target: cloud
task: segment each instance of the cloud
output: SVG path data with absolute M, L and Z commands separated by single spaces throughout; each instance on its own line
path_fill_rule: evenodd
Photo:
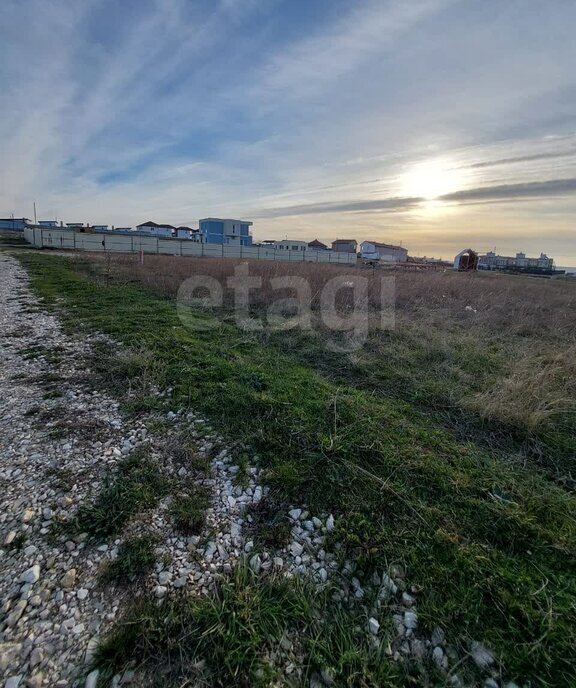
M 477 226 L 479 234 L 508 233 L 520 236 L 533 223 L 545 221 L 549 240 L 559 236 L 576 258 L 576 244 L 564 230 L 573 214 L 576 145 L 573 118 L 576 96 L 572 66 L 576 58 L 572 27 L 576 21 L 576 4 L 566 3 L 553 13 L 538 0 L 482 5 L 456 0 L 332 0 L 328 2 L 233 0 L 125 0 L 86 0 L 78 4 L 64 0 L 6 0 L 0 4 L 0 86 L 6 106 L 0 110 L 0 156 L 5 163 L 0 169 L 0 213 L 30 214 L 33 200 L 46 215 L 134 226 L 148 216 L 176 224 L 193 224 L 198 217 L 222 214 L 258 218 L 257 233 L 331 236 L 337 232 L 425 243 L 424 253 L 457 240 L 462 227 Z M 446 160 L 460 182 L 436 205 L 407 196 L 421 191 L 403 190 L 402 179 L 415 166 L 436 158 Z M 22 48 L 22 35 L 35 50 Z
M 550 160 L 562 158 L 576 157 L 576 149 L 572 150 L 542 153 L 492 160 L 473 163 L 467 166 L 469 169 L 480 168 L 494 167 L 498 166 L 545 160 Z
M 344 202 L 304 204 L 275 208 L 257 213 L 254 217 L 285 217 L 294 215 L 334 213 L 343 212 L 374 211 L 392 211 L 404 210 L 416 206 L 424 200 L 423 198 L 397 197 L 374 200 L 352 201 Z
M 441 196 L 439 200 L 463 202 L 479 200 L 488 200 L 492 201 L 550 197 L 559 197 L 576 194 L 576 178 L 569 178 L 518 184 L 505 184 L 497 186 L 477 188 L 459 191 Z

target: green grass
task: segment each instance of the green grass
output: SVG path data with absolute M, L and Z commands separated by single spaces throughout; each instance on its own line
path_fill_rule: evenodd
M 440 421 L 436 407 L 424 412 L 428 398 L 410 383 L 418 369 L 426 371 L 435 361 L 425 356 L 414 362 L 402 394 L 382 394 L 367 374 L 335 376 L 333 366 L 314 365 L 314 356 L 323 357 L 320 340 L 305 361 L 301 351 L 293 352 L 263 335 L 242 332 L 224 320 L 215 330 L 199 331 L 182 326 L 172 302 L 154 296 L 137 286 L 96 283 L 69 260 L 54 256 L 24 255 L 20 258 L 31 274 L 33 287 L 49 305 L 62 298 L 69 327 L 97 328 L 143 354 L 128 374 L 136 381 L 141 377 L 174 388 L 173 407 L 190 407 L 208 416 L 215 428 L 258 453 L 275 500 L 306 505 L 313 513 L 334 512 L 347 555 L 357 557 L 366 576 L 395 562 L 404 565 L 411 583 L 424 588 L 417 606 L 422 629 L 443 626 L 451 643 L 464 647 L 469 640 L 481 640 L 496 651 L 505 677 L 536 686 L 573 686 L 576 680 L 572 658 L 575 636 L 575 499 L 570 493 L 546 479 L 539 471 L 520 465 L 503 450 L 493 451 L 473 433 L 467 438 Z M 91 515 L 84 523 L 94 522 L 96 532 L 109 533 L 109 517 L 102 513 L 102 525 Z M 484 365 L 481 354 L 465 354 L 472 368 Z M 397 384 L 382 361 L 383 379 Z M 193 324 L 203 314 L 190 312 L 187 319 Z
M 0 234 L 0 244 L 15 245 L 27 245 L 28 243 L 22 234 L 15 234 L 13 235 L 8 233 L 6 234 Z
M 132 516 L 153 507 L 164 496 L 170 491 L 170 481 L 160 473 L 157 465 L 148 458 L 144 450 L 136 449 L 119 463 L 116 470 L 107 477 L 93 502 L 80 507 L 73 521 L 67 524 L 67 528 L 77 533 L 87 533 L 92 539 L 101 541 L 121 532 Z
M 232 579 L 220 585 L 212 597 L 182 597 L 168 601 L 161 607 L 148 599 L 136 603 L 98 648 L 94 663 L 107 679 L 119 671 L 131 660 L 152 676 L 151 685 L 161 687 L 191 685 L 228 688 L 287 685 L 279 666 L 293 662 L 303 673 L 301 685 L 308 685 L 309 677 L 323 670 L 337 678 L 335 685 L 368 688 L 400 687 L 408 684 L 402 671 L 370 648 L 363 630 L 367 620 L 362 616 L 351 619 L 332 607 L 327 593 L 320 596 L 299 583 L 271 579 L 259 584 L 247 568 L 239 566 Z M 325 616 L 321 620 L 314 614 L 320 601 Z M 293 642 L 295 653 L 281 645 L 282 640 Z
M 187 535 L 200 534 L 206 518 L 206 510 L 210 504 L 210 493 L 208 489 L 201 486 L 195 485 L 190 481 L 186 494 L 178 494 L 172 500 L 170 507 L 170 514 L 175 526 L 177 530 Z
M 146 576 L 153 568 L 156 561 L 154 550 L 158 538 L 151 535 L 144 535 L 126 540 L 120 545 L 117 558 L 107 564 L 102 574 L 102 580 L 107 581 L 112 581 L 124 584 L 133 582 Z

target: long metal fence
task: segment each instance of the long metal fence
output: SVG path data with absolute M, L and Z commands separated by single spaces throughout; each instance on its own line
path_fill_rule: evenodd
M 134 234 L 134 236 L 109 233 L 85 233 L 62 229 L 26 228 L 24 234 L 26 240 L 34 246 L 66 250 L 101 251 L 124 253 L 137 253 L 182 256 L 233 258 L 243 258 L 257 260 L 265 260 L 346 264 L 357 264 L 357 254 L 329 251 L 306 250 L 302 251 L 280 250 L 263 246 L 236 246 L 213 244 L 206 244 L 185 239 L 165 238 Z

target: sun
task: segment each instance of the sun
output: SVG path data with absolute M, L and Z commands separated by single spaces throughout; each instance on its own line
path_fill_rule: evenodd
M 444 159 L 433 159 L 414 164 L 401 175 L 399 179 L 401 195 L 412 198 L 422 198 L 426 200 L 434 200 L 444 195 L 455 191 L 462 187 L 463 183 L 462 171 L 451 161 Z

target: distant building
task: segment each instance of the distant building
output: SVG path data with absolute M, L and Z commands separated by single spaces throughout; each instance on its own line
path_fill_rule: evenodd
M 480 257 L 479 262 L 479 268 L 486 270 L 508 270 L 524 272 L 541 272 L 554 270 L 554 260 L 542 252 L 539 258 L 533 258 L 527 257 L 525 253 L 521 252 L 517 253 L 515 257 L 498 255 L 494 252 L 490 251 Z
M 176 227 L 175 234 L 176 238 L 189 240 L 201 243 L 202 241 L 202 236 L 199 230 L 184 226 Z
M 357 241 L 349 239 L 338 239 L 332 242 L 332 250 L 336 252 L 353 253 L 357 253 Z
M 41 228 L 56 228 L 62 225 L 60 224 L 57 220 L 39 220 L 38 225 Z
M 204 243 L 213 244 L 244 246 L 252 246 L 252 239 L 250 228 L 253 223 L 249 221 L 233 219 L 209 218 L 200 219 L 199 226 L 199 230 L 202 235 Z
M 290 240 L 286 239 L 279 241 L 275 241 L 273 245 L 275 250 L 284 251 L 306 251 L 308 247 L 308 243 L 306 241 L 294 240 Z
M 93 225 L 92 227 L 93 231 L 97 232 L 110 231 L 109 225 Z
M 136 226 L 137 232 L 154 236 L 170 238 L 172 237 L 176 229 L 174 226 L 167 224 L 159 224 L 152 221 L 148 221 Z
M 308 243 L 308 249 L 313 250 L 327 250 L 328 246 L 317 239 L 316 239 L 311 242 Z
M 72 229 L 81 228 L 85 226 L 84 223 L 80 222 L 81 223 L 72 222 L 74 223 L 66 223 L 66 227 Z
M 363 241 L 360 246 L 361 250 L 361 256 L 363 260 L 391 263 L 406 262 L 408 255 L 407 249 L 400 246 L 383 243 L 379 242 Z
M 4 230 L 23 231 L 26 226 L 30 224 L 30 220 L 26 218 L 2 218 L 0 221 L 0 230 Z

